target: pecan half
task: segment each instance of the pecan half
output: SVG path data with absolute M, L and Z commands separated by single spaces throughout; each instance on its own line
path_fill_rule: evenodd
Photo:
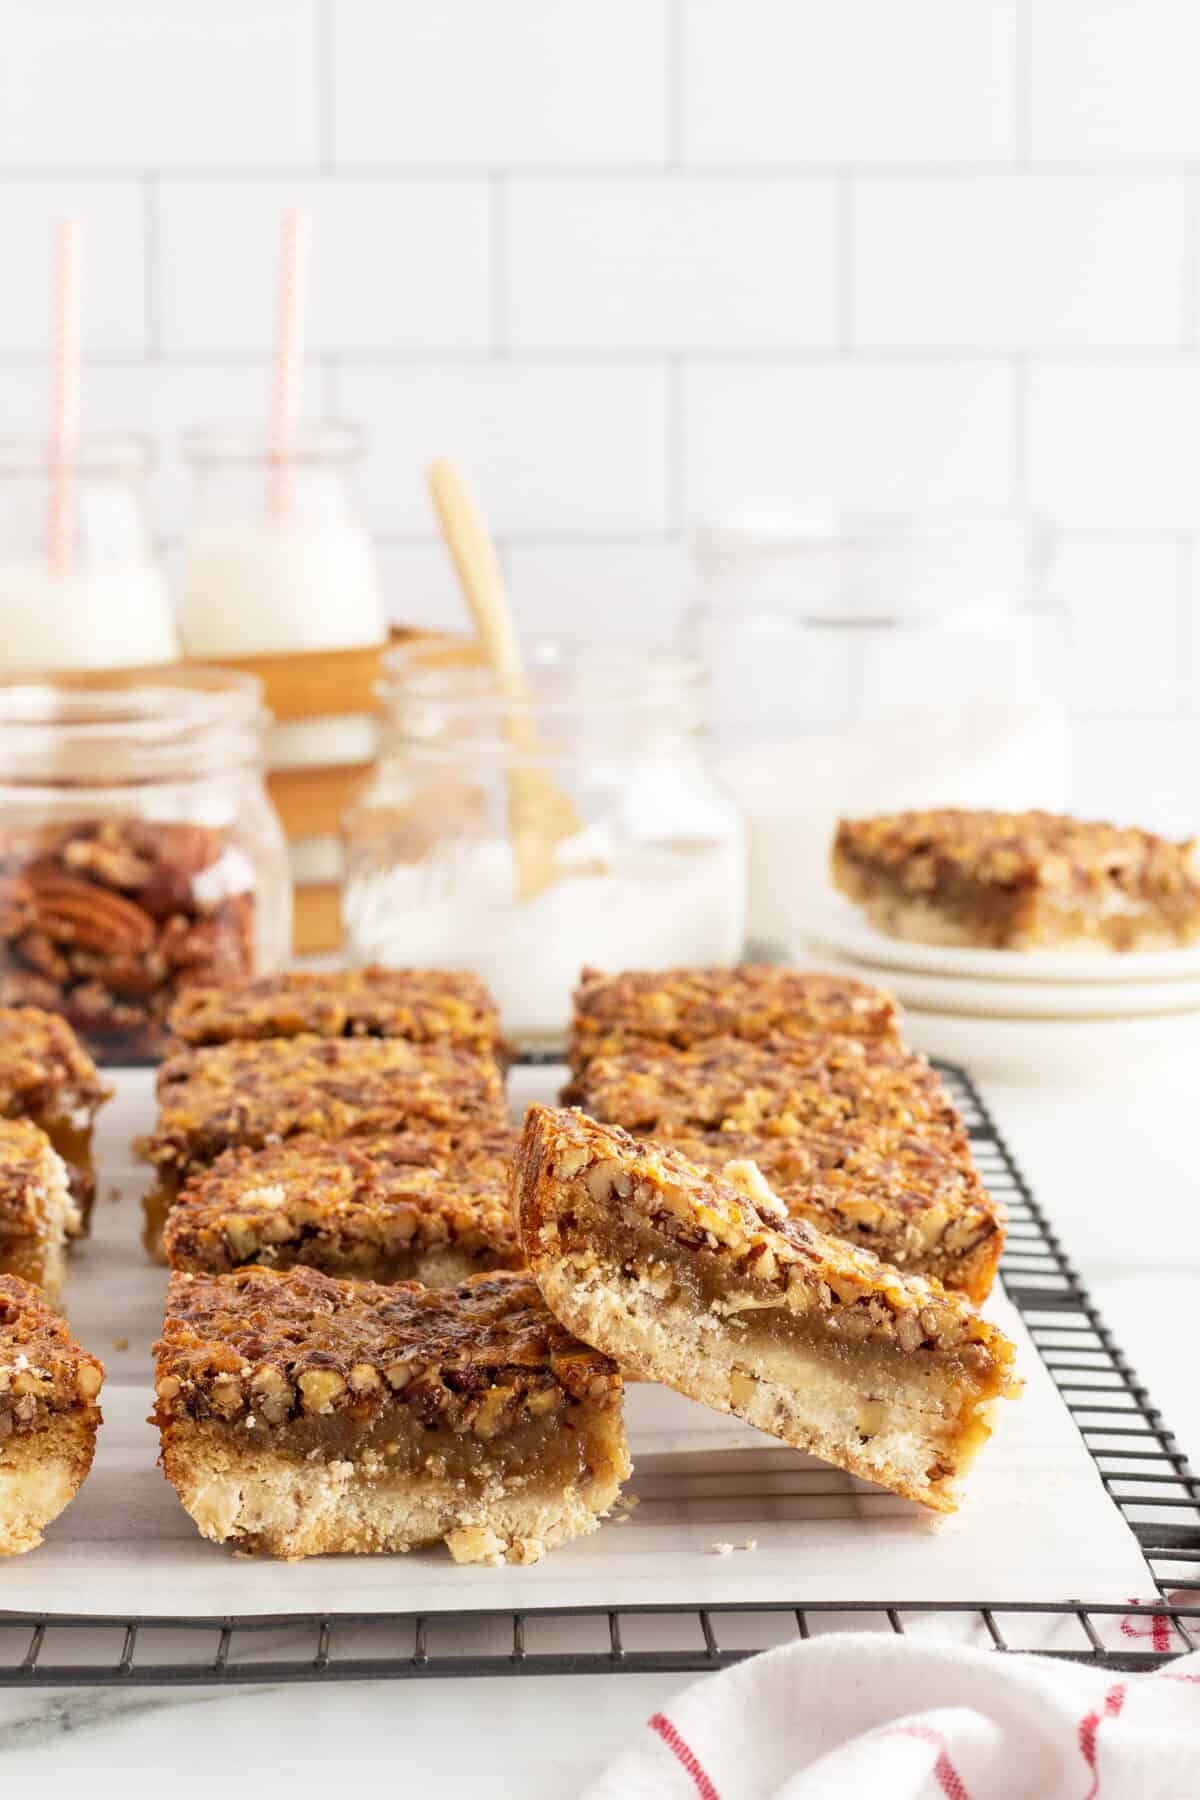
M 7 876 L 0 876 L 0 938 L 13 938 L 33 924 L 33 894 L 29 883 L 19 875 Z
M 31 929 L 24 932 L 14 942 L 14 949 L 24 962 L 49 979 L 60 984 L 69 979 L 70 971 L 68 963 L 45 932 Z
M 36 902 L 38 927 L 56 943 L 76 945 L 108 953 L 138 955 L 152 948 L 155 936 L 153 923 L 142 909 L 123 897 L 78 878 L 38 875 L 31 882 Z

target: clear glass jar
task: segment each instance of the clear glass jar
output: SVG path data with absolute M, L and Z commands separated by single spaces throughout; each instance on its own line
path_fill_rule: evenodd
M 531 658 L 525 697 L 505 696 L 489 669 L 451 664 L 444 646 L 416 645 L 386 655 L 384 743 L 375 778 L 345 821 L 347 875 L 343 911 L 352 955 L 397 966 L 446 966 L 475 970 L 496 994 L 509 1035 L 531 1045 L 561 1044 L 579 971 L 586 964 L 615 969 L 726 962 L 737 956 L 744 934 L 744 844 L 739 814 L 707 765 L 703 731 L 706 678 L 695 659 L 636 651 L 540 647 Z
M 308 427 L 297 434 L 285 465 L 277 461 L 261 438 L 229 430 L 198 430 L 184 435 L 184 452 L 196 478 L 195 511 L 187 534 L 179 629 L 187 656 L 197 660 L 356 647 L 382 643 L 387 629 L 372 541 L 356 510 L 350 476 L 362 453 L 362 434 L 345 424 Z
M 176 994 L 191 983 L 224 981 L 280 967 L 290 944 L 290 890 L 284 838 L 262 782 L 260 744 L 263 716 L 259 681 L 226 671 L 172 669 L 157 675 L 79 677 L 46 684 L 0 681 L 0 1004 L 33 1004 L 66 1014 L 100 1061 L 130 1064 L 154 1059 L 165 1047 L 164 1015 Z
M 712 671 L 716 767 L 747 815 L 749 846 L 749 953 L 772 956 L 786 951 L 801 908 L 829 893 L 829 852 L 837 817 L 933 806 L 1061 809 L 1067 802 L 1068 750 L 1063 620 L 1048 596 L 1048 542 L 1026 516 L 958 515 L 909 519 L 883 517 L 752 520 L 701 530 L 695 540 L 697 585 L 685 624 L 685 643 Z
M 53 569 L 47 549 L 53 487 L 45 443 L 15 440 L 0 443 L 0 670 L 4 673 L 136 667 L 174 661 L 179 652 L 167 581 L 154 551 L 144 509 L 143 484 L 151 460 L 149 444 L 138 438 L 121 436 L 85 440 L 64 492 L 70 555 L 65 568 Z

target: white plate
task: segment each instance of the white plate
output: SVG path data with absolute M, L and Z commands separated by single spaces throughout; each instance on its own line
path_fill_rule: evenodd
M 868 923 L 848 902 L 833 896 L 798 903 L 792 917 L 794 936 L 816 940 L 855 960 L 880 969 L 901 969 L 945 977 L 967 976 L 999 981 L 1121 984 L 1134 981 L 1171 983 L 1185 979 L 1200 980 L 1200 945 L 1168 950 L 1110 953 L 1095 951 L 1013 951 L 926 945 L 889 937 Z
M 1146 1080 L 1154 1070 L 1195 1066 L 1200 1056 L 1200 1018 L 1193 1014 L 1164 1015 L 1154 1019 L 1039 1020 L 989 1019 L 956 1014 L 908 1010 L 904 1022 L 906 1041 L 930 1056 L 969 1066 L 973 1075 L 1029 1085 L 1111 1088 L 1113 1106 L 1119 1110 L 1134 1074 Z
M 905 1006 L 988 1019 L 1073 1020 L 1116 1018 L 1148 1018 L 1200 1011 L 1200 981 L 1100 983 L 984 980 L 870 966 L 817 938 L 809 937 L 793 946 L 794 960 L 886 985 Z

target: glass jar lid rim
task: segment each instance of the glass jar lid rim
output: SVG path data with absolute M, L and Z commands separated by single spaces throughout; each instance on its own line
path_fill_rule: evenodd
M 149 749 L 177 745 L 206 732 L 257 731 L 265 716 L 260 679 L 243 672 L 198 666 L 190 669 L 167 664 L 161 671 L 85 673 L 70 675 L 0 677 L 0 754 L 16 745 L 29 751 L 52 735 L 67 736 L 102 750 L 106 743 L 140 744 Z
M 620 644 L 583 645 L 540 641 L 531 646 L 525 658 L 524 695 L 535 709 L 634 705 L 643 700 L 659 702 L 673 695 L 684 696 L 707 684 L 708 674 L 701 657 L 669 648 Z M 444 644 L 401 644 L 383 654 L 381 692 L 386 698 L 404 695 L 466 707 L 499 705 L 510 697 L 493 669 L 478 655 L 473 659 L 447 663 Z M 468 656 L 474 646 L 467 640 L 460 648 Z
M 81 439 L 71 467 L 81 476 L 107 474 L 143 474 L 155 463 L 155 446 L 149 436 L 134 432 L 112 432 L 85 435 Z M 1 436 L 0 441 L 0 476 L 47 476 L 53 465 L 53 448 L 48 439 L 29 436 Z

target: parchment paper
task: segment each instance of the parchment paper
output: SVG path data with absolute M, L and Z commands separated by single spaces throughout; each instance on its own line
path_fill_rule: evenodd
M 37 1552 L 0 1564 L 0 1608 L 74 1613 L 212 1616 L 361 1611 L 774 1601 L 1122 1601 L 1154 1590 L 1148 1570 L 1013 1307 L 998 1293 L 988 1311 L 1018 1344 L 1026 1395 L 1001 1409 L 1000 1427 L 975 1466 L 963 1511 L 943 1521 L 655 1386 L 632 1386 L 626 1404 L 638 1503 L 625 1520 L 553 1552 L 534 1568 L 457 1568 L 441 1547 L 400 1556 L 317 1558 L 292 1564 L 242 1558 L 201 1539 L 156 1466 L 157 1435 L 145 1421 L 151 1405 L 150 1345 L 159 1328 L 165 1274 L 148 1263 L 140 1245 L 142 1170 L 133 1163 L 128 1143 L 153 1123 L 152 1077 L 137 1070 L 118 1075 L 119 1095 L 102 1114 L 100 1187 L 93 1238 L 74 1258 L 66 1297 L 71 1322 L 82 1342 L 106 1362 L 105 1417 L 93 1474 Z M 556 1093 L 562 1070 L 514 1071 L 514 1104 Z

